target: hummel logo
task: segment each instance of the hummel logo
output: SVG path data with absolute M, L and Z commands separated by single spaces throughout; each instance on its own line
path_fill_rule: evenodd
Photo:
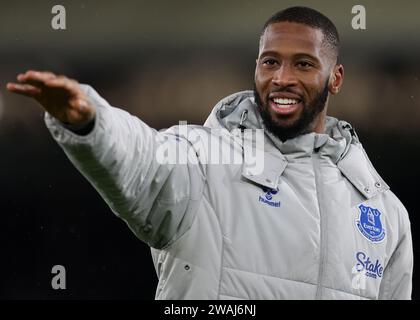
M 259 196 L 259 201 L 268 205 L 275 207 L 280 207 L 280 201 L 272 201 L 273 197 L 274 194 L 275 196 L 278 192 L 279 191 L 277 187 L 277 189 L 272 189 L 264 187 L 262 188 L 265 193 L 264 196 Z

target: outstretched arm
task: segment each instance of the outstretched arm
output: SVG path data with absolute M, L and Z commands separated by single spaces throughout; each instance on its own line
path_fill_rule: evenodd
M 18 77 L 18 83 L 10 83 L 6 86 L 10 91 L 36 99 L 47 112 L 45 118 L 47 126 L 55 140 L 59 143 L 70 160 L 98 191 L 116 215 L 124 219 L 136 235 L 152 247 L 161 248 L 173 242 L 189 229 L 196 211 L 203 184 L 204 176 L 199 165 L 189 165 L 162 163 L 156 157 L 157 152 L 163 143 L 166 150 L 176 149 L 185 154 L 190 146 L 186 138 L 179 137 L 171 131 L 161 133 L 149 127 L 139 119 L 120 109 L 112 107 L 89 86 L 81 85 L 76 81 L 47 72 L 30 71 Z M 80 125 L 89 123 L 94 120 L 93 129 L 87 135 L 79 135 L 67 129 L 63 124 Z

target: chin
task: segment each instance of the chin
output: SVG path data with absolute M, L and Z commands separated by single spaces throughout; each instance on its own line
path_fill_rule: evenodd
M 275 125 L 285 129 L 288 129 L 293 127 L 299 122 L 300 114 L 291 116 L 289 117 L 281 117 L 276 114 L 270 114 L 271 116 L 272 121 Z

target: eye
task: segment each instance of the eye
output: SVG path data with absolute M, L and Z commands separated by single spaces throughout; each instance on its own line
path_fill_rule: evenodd
M 313 64 L 307 61 L 299 61 L 297 64 L 297 66 L 301 69 L 309 69 L 313 67 Z
M 265 65 L 272 66 L 278 63 L 277 62 L 275 59 L 271 59 L 269 58 L 264 60 L 263 59 L 263 64 Z

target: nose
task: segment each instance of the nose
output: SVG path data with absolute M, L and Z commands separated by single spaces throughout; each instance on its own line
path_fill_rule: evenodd
M 291 67 L 285 64 L 282 64 L 274 73 L 271 82 L 275 85 L 281 87 L 286 87 L 293 86 L 297 84 L 297 79 Z

